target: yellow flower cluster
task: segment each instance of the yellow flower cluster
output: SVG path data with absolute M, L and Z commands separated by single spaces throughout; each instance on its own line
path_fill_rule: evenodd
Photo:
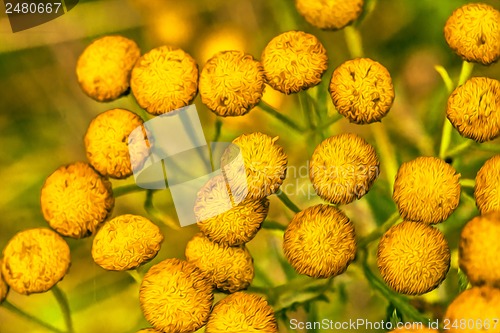
M 295 215 L 285 231 L 283 246 L 285 256 L 295 270 L 300 274 L 304 274 L 312 277 L 321 278 L 333 277 L 345 272 L 349 264 L 354 260 L 356 252 L 356 243 L 354 225 L 344 213 L 335 207 L 327 205 L 318 205 L 307 208 Z
M 131 70 L 140 56 L 140 52 L 139 48 L 135 42 L 122 36 L 105 36 L 94 41 L 83 51 L 78 60 L 76 70 L 78 81 L 83 91 L 90 97 L 101 102 L 106 102 L 114 100 L 123 95 L 128 93 Z
M 444 28 L 444 33 L 446 41 L 452 50 L 467 61 L 480 63 L 484 65 L 489 65 L 500 58 L 500 12 L 494 8 L 488 5 L 480 3 L 471 3 L 456 9 L 448 19 Z
M 154 258 L 160 249 L 161 242 L 163 241 L 163 236 L 159 228 L 149 220 L 141 216 L 128 214 L 117 217 L 105 223 L 97 233 L 93 241 L 92 250 L 92 257 L 97 264 L 105 269 L 119 271 L 133 269 L 146 262 Z
M 240 51 L 223 51 L 213 56 L 205 65 L 200 75 L 199 84 L 200 95 L 203 103 L 219 116 L 240 116 L 249 112 L 261 99 L 264 91 L 265 83 L 262 65 L 250 55 Z
M 45 292 L 51 288 L 64 277 L 69 268 L 70 262 L 70 250 L 68 245 L 63 238 L 53 231 L 49 229 L 41 228 L 35 228 L 22 231 L 13 236 L 3 250 L 3 259 L 1 263 L 1 269 L 3 277 L 7 283 L 12 289 L 21 294 L 26 295 Z
M 339 113 L 345 117 L 351 122 L 359 124 L 366 124 L 380 121 L 389 111 L 393 103 L 395 95 L 390 74 L 384 66 L 377 62 L 367 58 L 360 58 L 347 61 L 339 66 L 333 73 L 330 83 L 330 92 L 333 103 Z
M 411 295 L 420 295 L 435 289 L 445 278 L 450 266 L 450 251 L 445 237 L 438 229 L 422 223 L 408 222 L 403 222 L 392 227 L 383 235 L 378 246 L 377 259 L 377 265 L 384 280 L 391 288 L 400 293 Z
M 210 281 L 214 284 L 217 289 L 231 293 L 246 289 L 253 280 L 254 274 L 253 258 L 245 246 L 246 245 L 234 246 L 229 246 L 216 243 L 211 241 L 200 232 L 192 238 L 186 246 L 185 254 L 186 260 L 194 264 L 206 277 Z
M 500 136 L 500 81 L 484 77 L 474 77 L 455 89 L 449 97 L 447 107 L 447 117 L 456 129 L 462 136 L 476 141 L 480 143 L 492 140 Z
M 321 29 L 330 30 L 338 30 L 343 28 L 357 19 L 362 12 L 363 8 L 364 0 L 332 0 L 328 1 L 318 0 L 295 0 L 295 4 L 298 11 L 306 20 L 310 24 Z
M 214 307 L 209 317 L 205 332 L 208 333 L 233 332 L 246 332 L 278 333 L 278 329 L 277 322 L 273 310 L 262 297 L 256 295 L 239 292 L 230 295 L 218 302 Z
M 478 209 L 483 214 L 493 211 L 500 211 L 500 155 L 495 155 L 495 156 L 486 161 L 477 174 L 475 181 L 476 181 L 474 195 Z

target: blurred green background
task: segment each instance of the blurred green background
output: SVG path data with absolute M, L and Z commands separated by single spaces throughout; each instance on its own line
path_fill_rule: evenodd
M 272 37 L 287 30 L 298 29 L 314 34 L 324 43 L 329 55 L 329 67 L 321 85 L 310 90 L 312 95 L 327 87 L 333 69 L 350 58 L 343 31 L 325 32 L 311 26 L 297 14 L 292 0 L 182 0 L 106 0 L 102 1 L 81 1 L 74 9 L 52 22 L 18 33 L 12 34 L 5 13 L 0 18 L 0 163 L 0 250 L 17 231 L 33 227 L 47 227 L 40 210 L 39 193 L 45 178 L 61 165 L 85 159 L 83 137 L 90 120 L 103 111 L 117 107 L 140 111 L 131 96 L 103 104 L 87 98 L 79 88 L 75 73 L 76 60 L 85 47 L 94 39 L 107 34 L 121 34 L 135 40 L 143 52 L 164 44 L 177 45 L 192 55 L 201 67 L 217 51 L 232 49 L 244 50 L 259 59 L 263 48 Z M 395 105 L 382 123 L 368 126 L 353 125 L 342 119 L 329 128 L 329 135 L 344 132 L 356 132 L 375 145 L 370 127 L 379 126 L 387 134 L 398 164 L 420 155 L 437 155 L 445 113 L 446 88 L 433 66 L 444 66 L 456 82 L 462 61 L 446 45 L 442 32 L 445 21 L 452 11 L 468 1 L 402 0 L 378 0 L 373 11 L 360 26 L 366 56 L 383 63 L 391 73 L 396 91 Z M 69 273 L 59 285 L 67 294 L 76 332 L 129 333 L 150 325 L 143 319 L 138 300 L 138 286 L 128 274 L 105 271 L 93 263 L 90 253 L 92 238 L 80 240 L 67 239 L 72 251 L 72 265 Z M 362 318 L 374 321 L 386 320 L 387 302 L 368 285 L 358 264 L 353 264 L 326 292 L 329 301 L 312 302 L 307 312 L 303 307 L 286 311 L 287 319 L 296 318 L 302 321 L 326 318 L 337 321 Z M 247 116 L 223 120 L 221 140 L 228 141 L 243 133 L 259 131 L 278 137 L 289 156 L 289 165 L 305 168 L 313 148 L 321 141 L 292 131 L 256 107 Z M 256 271 L 255 286 L 279 286 L 295 276 L 281 263 L 281 231 L 263 230 L 247 245 L 255 259 Z M 366 235 L 389 217 L 396 209 L 390 198 L 389 186 L 383 168 L 380 178 L 366 197 L 343 208 L 355 224 L 358 236 Z M 162 227 L 165 237 L 162 250 L 154 260 L 138 270 L 143 273 L 153 264 L 168 257 L 183 258 L 185 244 L 198 229 L 194 225 L 176 231 L 164 226 L 162 219 L 176 221 L 167 190 L 155 195 L 155 204 L 165 215 L 151 219 Z M 52 293 L 23 296 L 10 292 L 8 301 L 62 330 L 65 325 Z M 456 250 L 446 283 L 428 295 L 411 300 L 416 306 L 439 317 L 458 289 Z M 456 249 L 460 229 L 477 211 L 473 202 L 462 198 L 461 205 L 448 221 L 438 227 L 445 232 L 452 249 Z M 454 158 L 453 165 L 464 178 L 472 179 L 484 161 L 495 153 L 472 146 L 466 153 Z M 297 95 L 286 96 L 267 88 L 264 100 L 297 122 L 304 122 Z M 41 332 L 45 330 L 0 307 L 0 333 Z M 143 214 L 144 192 L 118 197 L 113 216 L 128 213 Z M 273 196 L 269 218 L 285 226 L 294 215 Z M 213 137 L 215 117 L 196 97 L 196 102 L 208 142 Z M 489 67 L 476 66 L 473 75 L 500 79 L 500 67 L 495 64 Z M 307 173 L 288 177 L 285 183 L 297 188 L 310 189 Z M 301 209 L 321 201 L 316 197 L 309 197 L 297 192 L 290 197 Z M 331 114 L 335 113 L 329 97 L 322 106 Z M 286 320 L 280 322 L 280 332 L 292 332 Z M 465 141 L 454 132 L 452 148 Z M 372 265 L 377 242 L 370 246 L 370 261 Z M 114 181 L 115 186 L 131 184 L 134 180 Z M 484 1 L 499 8 L 498 1 Z M 471 196 L 471 189 L 463 189 Z

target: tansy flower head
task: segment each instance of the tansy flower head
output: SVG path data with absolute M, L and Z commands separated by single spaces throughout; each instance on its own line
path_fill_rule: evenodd
M 285 255 L 290 264 L 298 273 L 318 278 L 326 278 L 336 276 L 345 272 L 349 264 L 354 260 L 356 251 L 356 245 L 354 225 L 343 212 L 332 206 L 319 204 L 306 209 L 295 215 L 285 231 L 283 246 Z
M 146 273 L 140 288 L 139 299 L 143 313 L 147 321 L 155 328 L 163 332 L 178 333 L 194 332 L 206 324 L 213 301 L 213 291 L 212 284 L 205 278 L 203 274 L 194 264 L 176 259 L 167 259 L 149 268 L 151 269 Z
M 6 297 L 8 292 L 9 288 L 2 275 L 2 268 L 1 270 L 2 264 L 2 260 L 0 260 L 0 305 Z
M 332 100 L 338 112 L 348 119 L 351 122 L 359 124 L 366 124 L 380 121 L 388 112 L 392 106 L 395 95 L 390 74 L 384 66 L 377 62 L 367 58 L 360 58 L 352 60 L 346 61 L 333 72 L 329 87 Z
M 224 153 L 222 157 L 222 162 L 224 177 L 233 190 L 237 192 L 245 190 L 247 191 L 246 199 L 251 200 L 259 200 L 276 192 L 279 188 L 286 176 L 287 156 L 282 147 L 276 144 L 278 137 L 273 138 L 259 132 L 248 134 L 243 134 L 232 141 L 233 145 L 229 146 Z M 236 154 L 241 154 L 244 164 L 244 170 L 242 170 L 243 165 L 236 163 L 232 163 Z M 238 199 L 240 194 L 232 194 Z
M 444 33 L 446 41 L 452 50 L 467 61 L 480 63 L 486 65 L 493 63 L 500 57 L 500 12 L 489 5 L 478 3 L 471 3 L 456 9 L 448 19 L 444 28 Z
M 404 222 L 390 228 L 382 237 L 378 246 L 377 261 L 378 267 L 384 280 L 391 288 L 400 293 L 410 295 L 421 295 L 434 289 L 444 280 L 449 269 L 450 261 L 450 251 L 444 235 L 436 228 L 422 223 Z
M 133 67 L 140 56 L 140 50 L 135 42 L 122 36 L 106 36 L 96 40 L 86 48 L 80 56 L 77 62 L 76 72 L 79 84 L 84 92 L 90 97 L 101 102 L 111 101 L 128 92 L 129 86 L 130 74 Z
M 500 135 L 500 81 L 483 77 L 474 77 L 465 82 L 466 83 L 455 89 L 449 97 L 447 105 L 447 116 L 450 121 L 458 132 L 465 137 L 480 142 L 492 140 Z
M 477 207 L 482 214 L 496 210 L 500 211 L 500 155 L 496 155 L 485 162 L 484 164 L 478 172 L 475 180 L 476 182 L 474 192 Z
M 120 179 L 125 178 L 131 175 L 134 166 L 131 165 L 130 152 L 134 147 L 129 147 L 129 134 L 136 128 L 143 125 L 143 120 L 136 114 L 127 110 L 121 109 L 113 109 L 102 113 L 92 120 L 88 128 L 84 139 L 87 157 L 91 165 L 102 175 Z M 143 156 L 144 160 L 148 155 L 148 150 L 142 151 L 136 150 L 135 156 Z
M 456 297 L 448 307 L 443 320 L 453 323 L 459 323 L 456 325 L 450 325 L 448 332 L 453 333 L 458 332 L 462 333 L 489 332 L 498 332 L 498 319 L 500 316 L 500 289 L 485 286 L 483 287 L 474 287 L 464 291 Z M 472 326 L 470 323 L 476 323 Z
M 481 285 L 485 284 L 500 288 L 500 263 L 498 256 L 500 252 L 500 244 L 498 240 L 500 239 L 500 211 L 493 211 L 481 216 L 474 218 L 466 224 L 461 233 L 459 248 L 459 263 L 461 268 L 466 274 L 471 284 L 476 285 Z
M 92 250 L 92 256 L 95 262 L 105 269 L 119 271 L 137 268 L 140 265 L 154 258 L 160 249 L 161 242 L 163 241 L 163 236 L 159 228 L 149 220 L 141 216 L 126 214 L 117 217 L 105 223 L 97 233 L 93 241 Z
M 108 217 L 114 205 L 114 201 L 111 183 L 100 175 L 86 163 L 81 162 L 77 162 L 66 166 L 60 167 L 46 179 L 41 192 L 41 206 L 43 214 L 50 226 L 62 235 L 75 238 L 87 237 L 95 232 L 98 225 Z
M 379 161 L 374 148 L 358 135 L 349 133 L 350 134 L 341 134 L 328 138 L 318 145 L 314 151 L 310 162 L 309 171 L 309 175 L 314 188 L 318 195 L 325 200 L 335 204 L 346 204 L 360 198 L 368 192 L 379 174 Z
M 191 262 L 201 270 L 208 280 L 212 282 L 219 290 L 231 293 L 245 289 L 249 286 L 253 279 L 254 273 L 253 259 L 245 245 L 233 247 L 212 242 L 201 233 L 199 233 L 192 238 L 187 244 L 185 254 L 187 261 Z
M 460 176 L 453 167 L 442 160 L 434 157 L 419 157 L 411 161 L 402 164 L 398 171 L 394 186 L 393 198 L 398 207 L 399 212 L 402 218 L 406 220 L 432 224 L 439 223 L 447 219 L 458 206 L 461 191 L 459 181 Z
M 288 31 L 273 38 L 267 45 L 262 54 L 261 59 L 264 69 L 265 76 L 268 83 L 274 89 L 287 94 L 295 93 L 307 89 L 320 83 L 322 75 L 326 71 L 328 64 L 328 60 L 326 50 L 319 40 L 313 35 L 300 31 Z
M 66 242 L 56 233 L 50 229 L 40 228 L 35 228 L 22 231 L 13 236 L 3 250 L 2 275 L 9 286 L 18 293 L 26 295 L 48 291 L 50 289 L 65 276 L 70 264 L 70 249 Z
M 209 60 L 205 65 L 200 75 L 199 85 L 200 95 L 203 103 L 216 114 L 220 116 L 240 116 L 247 113 L 261 100 L 265 85 L 262 65 L 250 55 L 240 51 L 224 51 L 218 53 Z
M 310 24 L 321 29 L 334 30 L 342 29 L 357 19 L 361 13 L 363 8 L 363 0 L 334 0 L 330 1 L 316 0 L 296 0 L 295 4 L 298 11 L 306 20 Z
M 210 315 L 206 328 L 206 333 L 235 332 L 249 332 L 278 333 L 277 323 L 274 312 L 265 299 L 257 295 L 238 292 L 226 297 L 217 303 L 214 307 Z
M 181 49 L 175 48 L 168 46 L 161 46 L 150 51 L 142 56 L 137 62 L 132 71 L 131 84 L 132 92 L 140 106 L 153 115 L 157 115 L 166 113 L 188 105 L 196 97 L 198 78 L 198 68 L 196 63 L 192 57 Z
M 235 205 L 227 189 L 227 185 L 223 176 L 219 175 L 210 179 L 207 183 L 198 193 L 194 209 L 200 230 L 212 241 L 231 246 L 241 245 L 253 239 L 267 215 L 269 210 L 269 200 L 266 198 L 259 200 L 247 200 Z

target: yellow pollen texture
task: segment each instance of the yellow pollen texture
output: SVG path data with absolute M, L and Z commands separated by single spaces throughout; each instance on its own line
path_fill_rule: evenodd
M 487 160 L 478 172 L 475 179 L 476 182 L 474 191 L 474 195 L 478 209 L 483 214 L 492 211 L 500 211 L 500 155 L 496 155 Z

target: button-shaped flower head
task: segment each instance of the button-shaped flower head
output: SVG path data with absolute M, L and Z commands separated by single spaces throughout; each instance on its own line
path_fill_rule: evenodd
M 274 312 L 265 299 L 260 296 L 241 292 L 237 292 L 226 297 L 218 302 L 213 309 L 206 327 L 206 333 L 235 332 L 251 332 L 274 333 L 278 333 L 278 327 Z
M 447 219 L 457 207 L 459 203 L 461 190 L 459 182 L 460 176 L 453 167 L 442 160 L 434 157 L 419 157 L 411 161 L 402 164 L 398 171 L 394 186 L 393 198 L 398 207 L 399 212 L 402 218 L 409 221 L 423 222 L 430 224 L 440 223 Z
M 306 20 L 310 24 L 321 29 L 330 30 L 336 30 L 341 29 L 353 22 L 359 17 L 363 9 L 364 0 L 333 0 L 329 1 L 317 0 L 296 0 L 295 3 L 298 11 Z
M 105 223 L 98 231 L 93 241 L 92 250 L 92 256 L 95 262 L 104 269 L 119 271 L 137 268 L 140 265 L 154 258 L 160 249 L 161 242 L 163 241 L 163 236 L 160 230 L 156 225 L 146 218 L 136 215 L 127 214 L 116 217 Z
M 459 245 L 459 263 L 461 268 L 466 274 L 469 280 L 472 285 L 481 285 L 485 284 L 500 288 L 500 262 L 497 257 L 500 252 L 500 244 L 498 240 L 500 239 L 500 211 L 493 211 L 481 216 L 474 218 L 466 224 L 461 233 Z
M 390 228 L 382 237 L 378 246 L 377 261 L 378 267 L 384 280 L 391 288 L 400 293 L 410 295 L 420 295 L 435 289 L 444 280 L 449 269 L 450 261 L 450 251 L 444 235 L 437 229 L 427 224 L 412 222 L 403 222 Z
M 318 195 L 326 201 L 336 204 L 347 204 L 365 195 L 370 189 L 379 174 L 379 161 L 374 148 L 362 138 L 355 134 L 349 133 L 333 136 L 328 138 L 318 145 L 314 151 L 310 162 L 309 171 L 309 175 L 314 188 Z
M 7 284 L 4 280 L 1 267 L 2 267 L 2 260 L 0 260 L 0 305 L 7 296 L 9 290 L 9 286 Z
M 265 82 L 262 65 L 250 55 L 240 51 L 224 51 L 218 53 L 208 60 L 200 74 L 199 86 L 200 94 L 203 103 L 216 114 L 220 116 L 240 116 L 249 112 L 262 98 L 265 86 Z
M 142 56 L 137 62 L 132 71 L 131 82 L 131 89 L 139 105 L 151 114 L 157 115 L 166 113 L 188 105 L 195 97 L 197 92 L 198 76 L 198 68 L 196 63 L 192 57 L 181 49 L 168 46 L 161 46 L 150 51 Z
M 114 206 L 114 200 L 111 183 L 105 178 L 98 174 L 88 163 L 78 162 L 69 165 L 60 167 L 46 179 L 41 192 L 41 206 L 44 217 L 52 228 L 62 235 L 75 238 L 80 238 L 89 236 L 94 234 L 99 224 L 103 222 L 110 214 Z
M 313 35 L 300 31 L 288 31 L 275 37 L 268 43 L 263 52 L 261 58 L 267 83 L 274 89 L 286 94 L 296 93 L 319 84 L 322 76 L 326 70 L 328 65 L 328 60 L 326 50 L 319 40 Z
M 477 174 L 475 180 L 476 182 L 474 192 L 477 207 L 482 214 L 492 211 L 500 211 L 500 155 L 495 155 L 495 156 L 486 161 Z
M 130 176 L 135 166 L 131 165 L 130 150 L 135 148 L 129 146 L 129 134 L 136 128 L 143 125 L 143 120 L 136 114 L 127 110 L 121 109 L 113 109 L 102 113 L 92 120 L 87 130 L 84 140 L 87 157 L 90 163 L 101 175 L 113 178 L 123 179 Z M 134 152 L 135 156 L 142 156 L 144 160 L 148 155 L 148 150 L 141 151 L 137 149 Z M 140 158 L 135 159 L 140 160 Z
M 231 293 L 246 289 L 252 281 L 254 276 L 254 268 L 252 256 L 244 245 L 232 247 L 216 243 L 211 241 L 201 233 L 197 233 L 187 244 L 185 254 L 187 261 L 191 262 L 201 270 L 205 274 L 206 278 L 214 284 L 217 289 Z
M 285 231 L 283 246 L 285 256 L 291 265 L 298 273 L 318 278 L 326 278 L 336 276 L 345 272 L 349 264 L 354 260 L 356 252 L 356 245 L 354 225 L 344 213 L 335 207 L 328 205 L 321 204 L 315 206 L 309 207 L 295 215 Z
M 68 245 L 63 238 L 53 231 L 49 229 L 41 228 L 29 229 L 19 232 L 11 238 L 3 251 L 3 259 L 1 268 L 3 277 L 9 286 L 18 293 L 26 295 L 45 292 L 50 289 L 65 276 L 70 264 L 70 250 Z
M 456 297 L 448 307 L 443 319 L 450 323 L 448 332 L 455 333 L 498 332 L 498 322 L 500 315 L 500 289 L 485 286 L 483 287 L 474 287 L 464 291 Z M 451 324 L 456 323 L 456 325 Z
M 475 62 L 488 65 L 496 61 L 500 58 L 500 12 L 494 8 L 488 5 L 480 3 L 471 3 L 456 9 L 448 19 L 444 28 L 444 33 L 446 41 L 452 50 L 465 60 L 471 62 Z
M 140 56 L 140 50 L 135 42 L 122 36 L 106 36 L 96 40 L 86 48 L 80 56 L 77 62 L 76 72 L 79 84 L 84 92 L 90 97 L 101 102 L 105 102 L 114 100 L 128 92 L 131 70 Z
M 389 111 L 394 101 L 395 95 L 391 77 L 389 72 L 384 66 L 377 62 L 367 58 L 359 58 L 344 62 L 333 72 L 329 87 L 331 96 L 333 103 L 340 114 L 347 118 L 350 122 L 360 124 L 366 124 L 380 121 Z
M 246 200 L 236 205 L 234 205 L 230 195 L 227 190 L 227 184 L 223 176 L 219 175 L 210 179 L 207 183 L 198 193 L 194 209 L 200 230 L 212 241 L 231 246 L 241 245 L 248 242 L 253 239 L 260 228 L 269 211 L 269 200 L 266 198 L 259 200 Z
M 198 268 L 191 263 L 175 259 L 167 259 L 149 268 L 150 270 L 145 275 L 141 285 L 139 297 L 141 308 L 146 319 L 154 328 L 162 332 L 181 333 L 194 332 L 206 324 L 213 301 L 213 289 L 212 285 Z
M 247 191 L 246 200 L 260 200 L 278 191 L 279 188 L 286 176 L 286 169 L 288 160 L 283 148 L 276 143 L 278 137 L 273 138 L 265 134 L 258 132 L 241 135 L 232 141 L 233 145 L 230 145 L 225 151 L 221 159 L 224 176 L 232 191 L 236 191 L 232 195 L 238 199 L 243 191 Z M 243 163 L 232 163 L 240 154 L 243 159 Z
M 494 139 L 500 135 L 500 83 L 498 80 L 482 77 L 474 77 L 455 89 L 449 97 L 447 105 L 447 117 L 456 129 L 462 136 L 476 141 L 480 143 Z

